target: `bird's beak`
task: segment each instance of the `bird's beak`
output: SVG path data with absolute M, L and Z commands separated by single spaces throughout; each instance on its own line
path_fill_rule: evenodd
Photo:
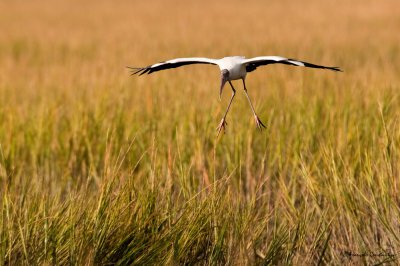
M 221 83 L 220 92 L 219 99 L 221 100 L 222 93 L 223 89 L 224 86 L 227 81 L 227 77 L 224 75 L 222 75 L 221 78 Z

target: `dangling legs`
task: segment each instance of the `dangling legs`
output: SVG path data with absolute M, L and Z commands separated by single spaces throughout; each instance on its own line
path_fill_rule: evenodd
M 225 114 L 216 130 L 218 130 L 218 132 L 217 137 L 218 137 L 220 133 L 222 128 L 224 129 L 224 134 L 225 132 L 225 126 L 227 125 L 226 118 L 227 114 L 234 97 L 236 92 L 230 80 L 229 83 L 231 87 L 233 92 L 229 103 L 226 111 Z
M 253 111 L 256 122 L 257 127 L 262 131 L 262 127 L 266 128 L 266 127 L 258 117 L 256 113 L 249 97 L 247 91 L 245 84 L 245 80 L 243 79 L 242 78 L 244 89 L 245 92 L 251 107 L 252 111 Z

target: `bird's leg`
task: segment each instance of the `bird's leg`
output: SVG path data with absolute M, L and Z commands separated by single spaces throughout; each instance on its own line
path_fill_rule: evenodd
M 217 137 L 218 137 L 220 133 L 222 128 L 224 129 L 224 134 L 225 132 L 225 126 L 227 125 L 226 118 L 228 112 L 231 104 L 235 95 L 236 91 L 233 86 L 230 80 L 229 83 L 231 87 L 233 92 L 229 103 L 226 111 L 219 125 L 219 126 L 215 129 L 219 131 L 218 132 Z
M 255 111 L 251 101 L 247 92 L 247 89 L 246 88 L 244 78 L 243 80 L 243 84 L 245 93 L 249 102 L 255 118 L 257 127 L 258 127 L 261 132 L 263 127 L 266 128 L 266 127 L 258 117 Z

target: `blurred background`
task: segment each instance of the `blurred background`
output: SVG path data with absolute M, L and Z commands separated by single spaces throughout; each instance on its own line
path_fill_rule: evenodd
M 198 96 L 209 91 L 217 94 L 218 80 L 215 76 L 216 70 L 208 66 L 192 66 L 184 70 L 174 70 L 148 77 L 130 79 L 124 66 L 145 66 L 155 62 L 177 57 L 201 56 L 213 58 L 235 55 L 250 57 L 261 55 L 277 55 L 329 65 L 340 66 L 350 74 L 331 76 L 338 80 L 351 74 L 351 78 L 360 85 L 369 85 L 373 82 L 382 85 L 396 79 L 398 73 L 399 39 L 397 32 L 400 17 L 396 1 L 308 1 L 295 2 L 285 1 L 252 1 L 245 3 L 238 1 L 131 1 L 1 1 L 1 80 L 6 87 L 16 87 L 20 90 L 30 86 L 34 88 L 23 93 L 46 99 L 45 90 L 50 87 L 55 95 L 83 87 L 90 92 L 96 86 L 96 93 L 104 87 L 114 92 L 123 86 L 140 93 L 154 85 L 147 85 L 159 79 L 190 73 L 187 80 L 181 80 L 186 86 L 182 93 L 195 86 L 193 92 Z M 251 74 L 253 83 L 261 77 L 265 77 L 263 93 L 268 93 L 271 81 L 277 74 L 295 76 L 287 81 L 301 84 L 304 73 L 313 72 L 290 68 L 286 71 L 287 66 L 274 66 Z M 332 74 L 317 72 L 320 77 Z M 201 76 L 197 79 L 193 77 L 194 73 Z M 208 102 L 218 100 L 213 97 Z M 385 72 L 385 80 L 381 77 Z
M 196 263 L 199 256 L 209 263 L 244 264 L 280 262 L 293 263 L 377 263 L 398 258 L 394 256 L 345 256 L 346 251 L 361 254 L 397 254 L 399 241 L 398 165 L 400 133 L 398 119 L 400 99 L 400 10 L 398 0 L 326 1 L 315 0 L 229 1 L 93 0 L 44 1 L 0 0 L 0 176 L 3 207 L 1 233 L 1 261 L 10 263 L 62 263 Z M 227 134 L 217 139 L 215 130 L 231 97 L 230 89 L 224 89 L 222 102 L 218 101 L 219 85 L 219 70 L 217 66 L 193 65 L 138 77 L 131 76 L 126 66 L 141 67 L 178 57 L 199 57 L 220 58 L 233 55 L 247 56 L 276 55 L 322 65 L 341 67 L 343 73 L 281 65 L 264 66 L 247 75 L 247 87 L 258 114 L 268 129 L 258 133 L 240 82 L 233 82 L 238 92 L 228 116 Z M 190 225 L 198 225 L 202 217 L 205 221 L 195 235 Z M 153 228 L 144 232 L 137 228 Z

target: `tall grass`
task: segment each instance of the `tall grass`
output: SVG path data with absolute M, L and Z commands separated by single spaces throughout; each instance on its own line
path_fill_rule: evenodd
M 0 261 L 1 265 L 30 264 L 221 264 L 232 265 L 255 264 L 398 264 L 400 213 L 399 183 L 400 135 L 400 87 L 399 12 L 396 1 L 354 1 L 324 2 L 309 0 L 298 4 L 290 1 L 215 2 L 145 1 L 121 1 L 0 2 Z M 268 128 L 262 134 L 257 131 L 240 82 L 234 83 L 238 92 L 228 117 L 227 134 L 217 139 L 215 130 L 229 100 L 229 88 L 225 89 L 222 102 L 218 101 L 218 68 L 194 66 L 138 78 L 130 77 L 125 65 L 140 66 L 175 57 L 202 56 L 217 58 L 230 55 L 279 55 L 325 65 L 339 66 L 346 72 L 340 73 L 283 66 L 264 67 L 248 75 L 247 86 L 259 115 Z

